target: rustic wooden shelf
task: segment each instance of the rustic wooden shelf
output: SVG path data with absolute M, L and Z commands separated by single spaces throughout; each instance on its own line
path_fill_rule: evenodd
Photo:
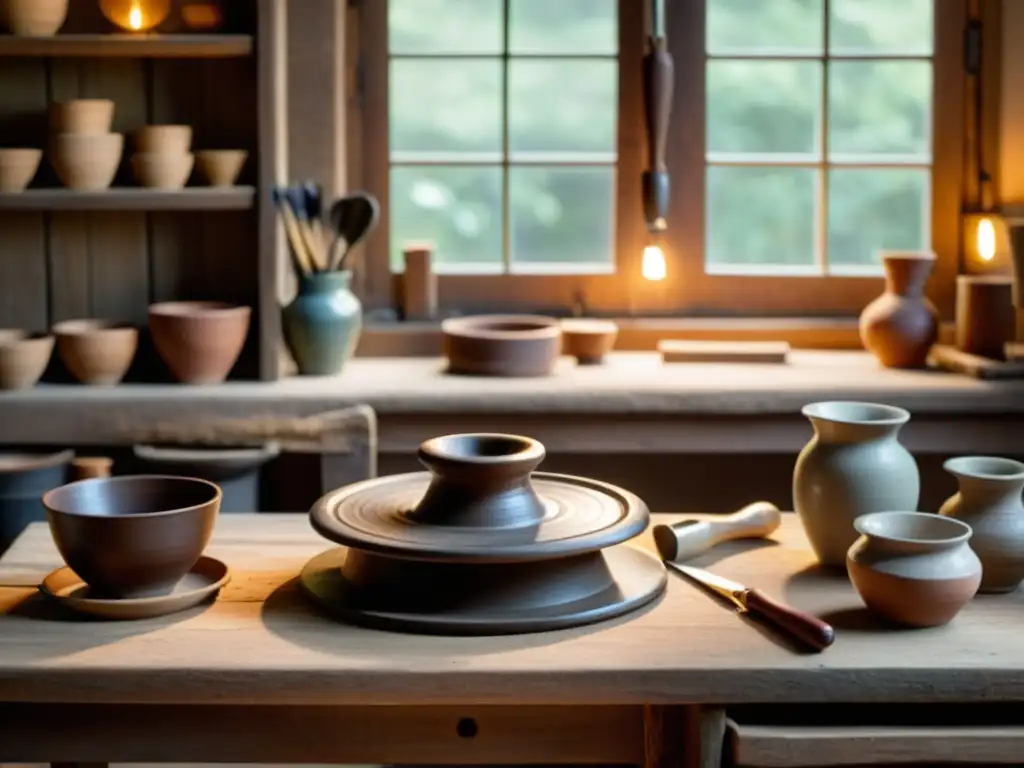
M 250 185 L 227 188 L 198 187 L 172 191 L 136 188 L 114 188 L 95 192 L 64 189 L 36 189 L 18 193 L 0 193 L 0 211 L 183 211 L 246 210 L 253 207 L 256 189 Z
M 166 58 L 222 58 L 245 57 L 253 54 L 254 42 L 252 35 L 231 35 L 225 34 L 183 35 L 83 34 L 61 34 L 46 38 L 34 38 L 0 34 L 0 56 L 21 57 L 123 57 Z

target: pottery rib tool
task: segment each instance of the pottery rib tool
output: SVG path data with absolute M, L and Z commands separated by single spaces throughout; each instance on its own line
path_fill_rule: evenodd
M 766 501 L 757 501 L 732 514 L 709 520 L 690 519 L 671 524 L 659 524 L 653 528 L 654 541 L 662 559 L 668 561 L 683 561 L 703 553 L 717 545 L 730 540 L 766 538 L 779 528 L 782 518 L 778 506 Z
M 816 617 L 776 601 L 763 593 L 704 570 L 667 561 L 667 566 L 681 573 L 704 588 L 734 604 L 740 612 L 756 617 L 816 652 L 821 652 L 835 641 L 834 627 Z

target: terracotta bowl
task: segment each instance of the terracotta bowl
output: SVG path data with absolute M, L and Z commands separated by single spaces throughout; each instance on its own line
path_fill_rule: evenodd
M 108 99 L 75 99 L 67 101 L 53 103 L 50 108 L 50 126 L 52 135 L 69 134 L 103 135 L 111 133 L 115 110 L 115 103 Z
M 67 321 L 56 324 L 53 328 L 58 354 L 71 374 L 84 385 L 111 386 L 118 384 L 123 378 L 131 364 L 136 352 L 138 343 L 138 331 L 134 327 L 98 320 L 87 319 Z
M 0 0 L 0 14 L 12 34 L 21 36 L 40 37 L 54 36 L 64 24 L 68 12 L 69 0 Z
M 193 168 L 195 157 L 191 154 L 173 154 L 137 153 L 131 157 L 133 175 L 141 187 L 170 190 L 183 188 L 187 182 Z
M 17 390 L 31 388 L 38 382 L 50 361 L 54 344 L 54 336 L 46 334 L 32 335 L 20 330 L 0 329 L 0 390 Z
M 213 187 L 229 187 L 235 184 L 248 157 L 248 152 L 244 150 L 204 150 L 196 153 L 196 161 L 201 174 Z
M 53 167 L 63 184 L 70 189 L 95 191 L 109 188 L 113 181 L 121 161 L 124 142 L 124 135 L 111 133 L 101 135 L 83 134 L 65 134 L 55 136 L 53 142 Z
M 606 355 L 613 349 L 618 333 L 618 327 L 613 321 L 594 319 L 570 319 L 562 321 L 561 325 L 563 345 L 563 353 L 576 358 L 581 365 L 602 363 Z
M 136 153 L 143 154 L 181 155 L 190 154 L 191 148 L 193 131 L 191 127 L 186 125 L 149 125 L 141 128 L 135 132 L 134 137 Z
M 251 311 L 249 307 L 217 302 L 167 302 L 152 305 L 149 309 L 149 326 L 155 347 L 176 378 L 183 383 L 200 384 L 216 384 L 224 381 L 237 361 L 246 340 L 251 318 Z
M 16 193 L 24 191 L 32 181 L 39 167 L 42 156 L 42 151 L 38 149 L 24 148 L 0 149 L 0 192 L 7 193 Z
M 442 324 L 449 373 L 515 377 L 543 376 L 550 374 L 561 350 L 561 329 L 558 319 L 540 316 L 518 315 L 483 315 L 445 320 Z
M 219 512 L 222 494 L 219 486 L 204 480 L 173 476 L 141 475 L 87 479 L 65 485 L 45 493 L 43 501 L 54 542 L 67 565 L 87 583 L 93 596 L 108 598 L 137 598 L 167 594 L 195 564 L 208 544 Z

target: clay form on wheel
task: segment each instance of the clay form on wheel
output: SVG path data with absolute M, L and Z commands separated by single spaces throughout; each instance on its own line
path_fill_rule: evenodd
M 543 376 L 550 374 L 561 350 L 561 329 L 558 319 L 539 316 L 517 315 L 485 315 L 444 320 L 442 324 L 449 373 L 517 377 Z
M 1021 496 L 1024 491 L 1024 463 L 1005 458 L 981 456 L 967 456 L 949 459 L 944 465 L 945 469 L 956 477 L 959 483 L 959 492 L 948 499 L 941 507 L 940 514 L 968 523 L 974 531 L 970 544 L 980 559 L 984 569 L 980 592 L 1000 593 L 1015 590 L 1024 578 L 1024 503 Z
M 879 404 L 844 401 L 809 403 L 801 412 L 811 421 L 815 434 L 799 455 L 795 466 L 793 484 L 794 507 L 799 516 L 810 543 L 821 564 L 830 567 L 844 568 L 847 551 L 857 537 L 853 522 L 864 514 L 894 510 L 916 510 L 919 501 L 920 479 L 916 461 L 898 441 L 898 432 L 911 418 L 905 409 Z
M 152 618 L 179 612 L 199 605 L 213 598 L 230 580 L 229 568 L 219 560 L 205 556 L 200 558 L 169 594 L 155 597 L 128 599 L 106 599 L 93 597 L 88 586 L 70 567 L 63 567 L 49 574 L 40 585 L 40 591 L 61 605 L 77 613 L 113 620 L 132 620 Z
M 865 308 L 860 317 L 860 336 L 863 344 L 885 367 L 904 368 L 924 367 L 928 352 L 938 337 L 938 311 L 924 295 L 924 289 L 936 261 L 936 254 L 929 252 L 886 252 L 882 256 L 886 277 L 885 292 Z
M 878 512 L 858 518 L 854 525 L 861 536 L 850 549 L 847 558 L 848 573 L 853 585 L 870 610 L 888 621 L 911 626 L 928 627 L 946 624 L 970 601 L 977 591 L 982 578 L 982 565 L 969 544 L 972 534 L 971 527 L 959 521 L 927 513 L 905 512 Z
M 347 548 L 328 552 L 311 562 L 303 572 L 302 584 L 315 600 L 359 623 L 409 631 L 451 634 L 506 634 L 575 626 L 621 615 L 658 597 L 666 583 L 664 568 L 656 558 L 620 543 L 641 533 L 650 519 L 646 506 L 635 495 L 601 482 L 569 476 L 532 472 L 545 456 L 543 445 L 522 436 L 468 433 L 425 441 L 418 455 L 431 472 L 412 473 L 361 482 L 328 494 L 314 506 L 310 518 L 315 531 Z

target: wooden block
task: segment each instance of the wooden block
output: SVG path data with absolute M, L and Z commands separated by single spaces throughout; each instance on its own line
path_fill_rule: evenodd
M 402 306 L 404 320 L 424 320 L 434 318 L 437 312 L 437 276 L 433 270 L 433 247 L 428 245 L 417 245 L 404 247 L 404 272 L 402 280 Z
M 982 379 L 1013 379 L 1024 378 L 1024 360 L 1005 361 L 988 358 L 960 351 L 954 347 L 945 345 L 934 345 L 929 354 L 929 362 L 934 366 L 950 372 L 959 373 Z
M 761 341 L 708 341 L 686 340 L 660 340 L 657 345 L 664 363 L 786 363 L 790 347 L 789 342 Z

